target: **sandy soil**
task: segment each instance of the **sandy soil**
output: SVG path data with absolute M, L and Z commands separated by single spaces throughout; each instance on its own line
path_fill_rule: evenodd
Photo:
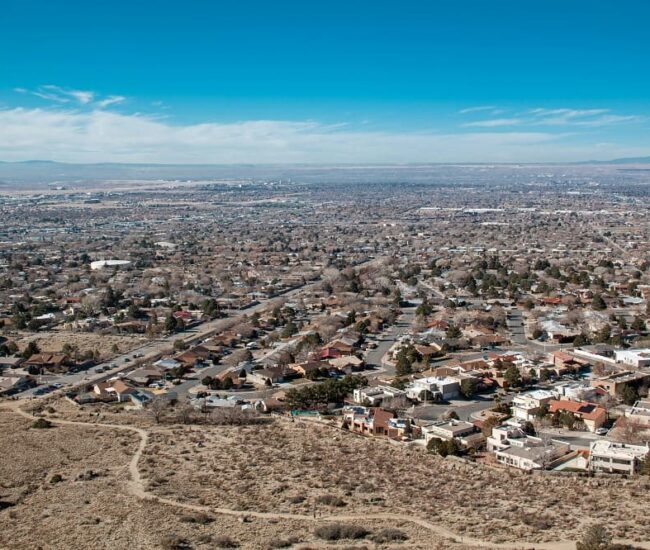
M 178 549 L 185 548 L 210 549 L 226 547 L 231 543 L 240 548 L 250 549 L 291 547 L 305 549 L 330 547 L 314 535 L 314 524 L 299 520 L 252 517 L 243 523 L 235 516 L 195 512 L 134 495 L 131 491 L 129 466 L 139 444 L 138 434 L 98 426 L 56 425 L 49 429 L 33 429 L 30 420 L 0 409 L 0 442 L 3 454 L 0 468 L 0 548 L 22 549 L 99 548 L 157 548 Z M 407 523 L 399 528 L 411 539 L 399 547 L 418 548 L 462 548 L 441 538 L 434 540 L 426 529 Z M 386 523 L 379 520 L 349 521 L 362 524 L 367 530 L 380 532 Z M 370 547 L 363 543 L 356 545 L 349 540 L 348 549 Z M 377 548 L 387 546 L 371 544 Z
M 126 421 L 139 413 L 92 414 L 59 400 L 45 415 L 56 423 L 49 429 L 33 429 L 31 419 L 0 409 L 0 443 L 4 455 L 0 467 L 0 548 L 212 548 L 233 547 L 259 549 L 291 547 L 295 549 L 324 548 L 415 548 L 460 550 L 468 547 L 572 550 L 584 524 L 605 523 L 618 538 L 645 540 L 649 480 L 551 478 L 445 460 L 381 440 L 369 440 L 326 426 L 277 419 L 272 424 L 240 427 L 197 425 L 157 425 L 142 413 L 136 427 Z M 370 532 L 364 540 L 327 543 L 317 533 L 317 528 L 335 523 L 361 527 Z M 372 539 L 386 527 L 394 527 L 407 539 L 398 543 L 377 543 Z
M 519 472 L 447 460 L 383 441 L 365 439 L 327 427 L 279 421 L 269 426 L 229 427 L 170 427 L 153 429 L 141 462 L 141 470 L 151 491 L 162 496 L 171 496 L 186 502 L 268 512 L 336 514 L 371 514 L 387 512 L 413 515 L 442 525 L 462 536 L 496 542 L 525 540 L 531 542 L 578 539 L 585 525 L 602 522 L 612 529 L 614 536 L 640 541 L 649 540 L 645 525 L 650 497 L 650 480 L 643 479 L 588 478 L 532 476 Z
M 87 351 L 98 350 L 102 359 L 107 359 L 115 355 L 112 350 L 114 344 L 118 346 L 120 353 L 127 352 L 146 343 L 147 339 L 143 337 L 132 336 L 104 335 L 92 333 L 63 331 L 59 332 L 22 333 L 15 341 L 21 350 L 31 341 L 36 342 L 40 349 L 45 352 L 60 352 L 65 344 L 76 345 L 80 355 Z

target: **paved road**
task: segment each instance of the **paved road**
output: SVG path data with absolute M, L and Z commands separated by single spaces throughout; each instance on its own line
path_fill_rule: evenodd
M 394 376 L 395 372 L 394 366 L 384 362 L 383 357 L 390 349 L 398 339 L 410 330 L 412 322 L 415 316 L 415 307 L 402 308 L 403 313 L 398 318 L 395 324 L 384 331 L 377 339 L 377 348 L 368 350 L 365 354 L 365 360 L 366 364 L 375 366 L 380 370 L 374 374 L 370 374 L 369 377 L 375 377 L 381 374 L 382 375 Z
M 528 344 L 528 340 L 526 338 L 522 312 L 519 309 L 515 308 L 507 312 L 506 323 L 510 336 L 511 341 L 515 344 L 524 345 Z

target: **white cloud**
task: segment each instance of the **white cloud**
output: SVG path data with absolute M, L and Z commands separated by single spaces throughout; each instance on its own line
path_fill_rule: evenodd
M 496 106 L 490 105 L 487 105 L 483 106 L 479 106 L 461 109 L 458 114 L 469 114 L 477 112 L 488 111 L 496 109 Z
M 54 101 L 65 102 L 72 99 L 83 105 L 85 105 L 93 101 L 95 93 L 91 91 L 76 90 L 72 89 L 67 89 L 54 85 L 45 85 L 38 88 L 40 89 L 32 93 L 46 99 L 53 99 Z M 43 92 L 44 89 L 47 92 Z
M 485 128 L 508 126 L 518 125 L 522 123 L 522 119 L 516 118 L 501 118 L 499 119 L 490 119 L 467 123 L 466 123 L 461 126 L 466 127 L 487 127 Z
M 99 108 L 104 108 L 109 106 L 115 104 L 123 102 L 126 98 L 123 96 L 113 95 L 106 98 L 102 100 L 97 101 L 96 104 Z
M 646 118 L 638 115 L 622 115 L 612 114 L 610 109 L 606 109 L 534 108 L 518 114 L 514 117 L 506 118 L 494 118 L 479 120 L 462 124 L 463 127 L 489 128 L 507 126 L 527 126 L 531 127 L 538 126 L 568 126 L 597 127 L 625 123 L 642 122 Z M 481 111 L 484 109 L 476 108 Z M 496 114 L 493 110 L 492 115 Z
M 93 100 L 94 96 L 94 92 L 84 91 L 80 91 L 74 90 L 69 92 L 69 95 L 76 99 L 79 103 L 84 104 L 88 104 Z
M 540 132 L 467 132 L 463 133 L 395 132 L 356 130 L 343 125 L 325 125 L 312 121 L 301 122 L 262 120 L 223 124 L 214 122 L 186 125 L 174 125 L 163 119 L 137 114 L 130 115 L 96 109 L 87 111 L 56 109 L 36 109 L 15 108 L 0 110 L 0 159 L 10 161 L 41 159 L 74 162 L 231 163 L 361 163 L 456 162 L 527 162 L 595 159 L 648 153 L 648 148 L 627 149 L 613 146 L 605 150 L 588 145 L 573 144 L 567 134 Z
M 54 103 L 63 104 L 68 104 L 72 103 L 84 106 L 102 109 L 114 104 L 120 103 L 126 99 L 124 96 L 115 95 L 111 95 L 101 99 L 97 99 L 97 93 L 92 91 L 71 89 L 62 87 L 55 85 L 50 84 L 40 86 L 34 90 L 18 87 L 13 90 L 21 94 L 29 94 Z

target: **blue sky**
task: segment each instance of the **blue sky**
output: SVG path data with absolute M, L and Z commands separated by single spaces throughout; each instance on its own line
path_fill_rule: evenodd
M 0 38 L 0 136 L 0 160 L 21 160 L 45 157 L 63 161 L 226 162 L 524 162 L 600 159 L 650 154 L 650 32 L 650 1 L 562 0 L 349 1 L 308 2 L 130 1 L 100 2 L 5 0 Z

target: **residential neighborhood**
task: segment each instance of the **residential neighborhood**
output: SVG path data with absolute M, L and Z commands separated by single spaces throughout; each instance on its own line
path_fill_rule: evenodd
M 568 509 L 549 501 L 563 483 L 583 517 L 598 518 L 590 495 L 599 495 L 612 527 L 642 543 L 650 457 L 649 351 L 650 228 L 637 221 L 638 174 L 632 173 L 620 189 L 618 173 L 568 166 L 551 186 L 539 168 L 526 167 L 506 186 L 496 186 L 493 173 L 466 169 L 477 185 L 470 194 L 434 182 L 425 187 L 376 182 L 370 197 L 362 184 L 322 184 L 300 178 L 254 178 L 163 187 L 86 187 L 26 192 L 0 198 L 8 222 L 0 249 L 0 413 L 15 442 L 17 426 L 39 445 L 63 432 L 95 458 L 104 433 L 120 440 L 106 456 L 128 469 L 129 485 L 119 493 L 212 518 L 216 502 L 246 523 L 258 521 L 319 521 L 332 515 L 417 518 L 458 534 L 443 547 L 462 548 L 461 535 L 488 544 L 524 540 L 527 548 L 580 537 L 582 524 L 565 527 Z M 48 490 L 75 489 L 87 472 L 61 474 L 51 469 L 46 480 Z M 496 491 L 518 505 L 506 517 L 489 507 Z M 412 523 L 382 519 L 384 527 L 420 541 Z M 0 496 L 12 511 L 28 498 L 12 487 L 3 487 Z M 449 488 L 443 497 L 423 480 L 440 478 Z M 423 498 L 414 500 L 397 481 L 409 479 Z M 467 525 L 467 506 L 475 513 L 493 519 Z M 109 465 L 102 461 L 100 483 L 113 479 Z M 448 168 L 435 177 L 461 177 L 463 170 Z M 521 196 L 522 177 L 539 193 Z M 215 470 L 231 481 L 217 483 L 207 473 Z M 178 531 L 205 521 L 191 516 Z M 94 433 L 77 442 L 75 429 Z M 432 504 L 446 498 L 444 514 Z M 312 531 L 302 530 L 303 541 L 314 540 Z M 100 460 L 77 457 L 75 465 Z

